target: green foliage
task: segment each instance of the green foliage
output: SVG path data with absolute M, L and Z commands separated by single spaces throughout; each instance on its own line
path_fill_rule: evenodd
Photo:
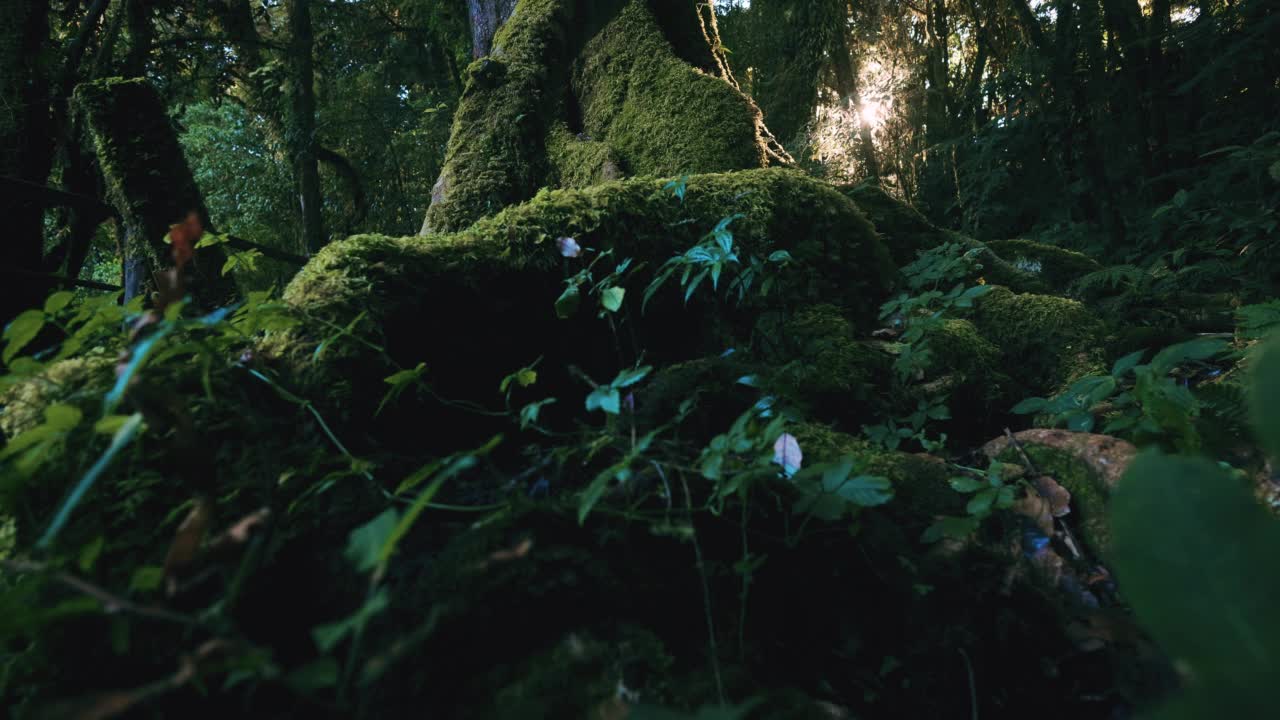
M 902 269 L 909 286 L 917 295 L 903 293 L 883 304 L 880 314 L 881 321 L 888 322 L 901 332 L 899 339 L 901 346 L 894 366 L 900 380 L 904 382 L 919 376 L 931 364 L 933 352 L 929 343 L 929 334 L 940 327 L 955 311 L 973 307 L 974 301 L 991 291 L 992 287 L 983 284 L 967 287 L 961 281 L 944 293 L 938 288 L 966 277 L 983 267 L 977 260 L 979 249 L 965 250 L 959 243 L 949 243 L 921 253 L 917 260 Z
M 1013 506 L 1019 487 L 1004 480 L 1004 464 L 993 460 L 987 469 L 965 468 L 966 475 L 951 478 L 949 482 L 952 489 L 959 493 L 971 496 L 966 505 L 967 517 L 944 517 L 937 520 L 925 530 L 921 540 L 927 543 L 937 542 L 945 537 L 962 538 L 974 532 L 984 520 L 999 510 L 1005 510 Z
M 686 304 L 703 281 L 710 277 L 713 291 L 719 292 L 719 281 L 723 273 L 728 269 L 731 280 L 726 286 L 726 293 L 732 295 L 736 292 L 737 302 L 741 303 L 759 278 L 759 296 L 767 297 L 775 284 L 777 271 L 793 261 L 791 254 L 784 250 L 773 251 L 765 261 L 753 255 L 748 257 L 745 266 L 734 248 L 734 235 L 729 226 L 744 215 L 736 214 L 724 218 L 698 243 L 685 252 L 666 261 L 645 290 L 642 309 L 665 283 L 679 271 L 684 300 Z M 677 194 L 683 202 L 683 185 Z
M 1162 718 L 1205 717 L 1221 713 L 1237 717 L 1263 716 L 1271 712 L 1270 682 L 1280 671 L 1280 622 L 1272 604 L 1280 589 L 1280 574 L 1275 573 L 1269 550 L 1280 544 L 1280 523 L 1257 503 L 1241 480 L 1208 460 L 1147 453 L 1137 459 L 1122 479 L 1113 498 L 1111 514 L 1114 531 L 1113 563 L 1124 591 L 1140 622 L 1193 678 L 1186 692 L 1153 715 Z
M 1156 354 L 1148 364 L 1139 364 L 1147 352 L 1138 351 L 1116 360 L 1109 375 L 1090 375 L 1077 380 L 1061 393 L 1049 399 L 1034 397 L 1021 402 L 1011 411 L 1022 414 L 1045 413 L 1051 426 L 1064 425 L 1074 431 L 1089 432 L 1094 429 L 1096 408 L 1105 401 L 1110 416 L 1102 432 L 1133 438 L 1138 443 L 1165 442 L 1185 451 L 1194 451 L 1200 447 L 1201 439 L 1195 423 L 1203 408 L 1203 403 L 1182 378 L 1170 376 L 1175 370 L 1190 365 L 1199 365 L 1226 352 L 1228 347 L 1224 341 L 1213 338 L 1202 338 L 1168 347 Z

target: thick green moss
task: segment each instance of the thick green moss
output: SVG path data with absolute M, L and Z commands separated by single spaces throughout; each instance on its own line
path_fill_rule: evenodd
M 1006 288 L 996 288 L 976 302 L 973 322 L 979 332 L 999 348 L 1003 356 L 1005 369 L 1032 395 L 1045 395 L 1086 374 L 1103 371 L 1103 323 L 1088 309 L 1078 301 L 1047 295 L 1017 294 Z
M 770 390 L 803 406 L 807 416 L 840 422 L 844 427 L 856 428 L 868 421 L 873 406 L 886 399 L 878 389 L 890 387 L 892 358 L 886 353 L 855 338 L 853 326 L 834 305 L 820 304 L 774 318 L 768 318 L 758 333 L 766 360 L 777 368 L 766 375 Z
M 465 88 L 457 109 L 442 172 L 434 189 L 422 233 L 455 231 L 510 204 L 527 199 L 546 182 L 548 171 L 545 142 L 549 121 L 558 117 L 557 69 L 567 55 L 568 31 L 572 8 L 561 0 L 523 0 L 495 39 L 494 57 L 480 58 L 468 68 Z
M 915 260 L 919 252 L 941 245 L 949 240 L 947 234 L 932 224 L 911 206 L 888 195 L 877 183 L 869 181 L 855 185 L 841 187 L 840 191 L 853 200 L 873 224 L 888 248 L 897 265 L 905 265 Z
M 644 0 L 631 0 L 620 13 L 587 43 L 574 65 L 572 85 L 580 105 L 583 127 L 592 138 L 603 140 L 616 149 L 628 172 L 644 175 L 717 172 L 762 167 L 767 163 L 764 143 L 760 135 L 761 115 L 752 101 L 724 80 L 698 71 L 677 57 Z
M 1018 268 L 995 253 L 985 244 L 963 234 L 937 227 L 911 206 L 889 195 L 873 180 L 854 185 L 839 187 L 840 191 L 853 200 L 875 227 L 898 266 L 909 264 L 922 252 L 949 243 L 957 243 L 967 250 L 978 249 L 977 261 L 983 266 L 968 279 L 971 283 L 981 277 L 987 282 L 1007 286 L 1019 292 L 1044 292 L 1048 286 L 1033 274 Z
M 361 236 L 328 246 L 303 269 L 286 291 L 285 300 L 329 323 L 267 340 L 268 353 L 287 360 L 306 382 L 332 398 L 359 404 L 376 403 L 382 393 L 378 354 L 335 333 L 363 313 L 357 332 L 385 349 L 404 368 L 426 361 L 429 378 L 443 388 L 458 383 L 451 395 L 489 396 L 501 377 L 544 353 L 547 382 L 558 373 L 569 388 L 565 367 L 574 363 L 606 378 L 618 370 L 610 326 L 585 310 L 569 321 L 557 320 L 552 308 L 567 275 L 575 274 L 587 258 L 567 261 L 556 250 L 558 236 L 572 236 L 582 246 L 646 264 L 627 283 L 626 320 L 637 346 L 645 348 L 647 361 L 672 361 L 720 353 L 751 330 L 746 318 L 771 307 L 823 301 L 836 304 L 859 326 L 869 326 L 895 275 L 885 250 L 853 204 L 826 185 L 791 170 L 761 170 L 691 177 L 682 203 L 658 180 L 632 179 L 575 190 L 547 191 L 455 235 L 408 238 Z M 711 288 L 703 288 L 686 309 L 676 280 L 657 294 L 644 315 L 639 312 L 639 299 L 657 266 L 692 246 L 723 217 L 737 212 L 745 216 L 732 222 L 736 252 L 744 258 L 786 248 L 795 259 L 767 300 L 752 293 L 742 307 L 704 302 Z M 318 359 L 314 357 L 317 344 L 331 337 Z
M 62 403 L 75 405 L 91 416 L 100 411 L 102 394 L 113 382 L 112 359 L 100 356 L 74 358 L 54 363 L 39 373 L 12 386 L 0 393 L 0 430 L 6 438 L 13 438 L 43 421 L 43 411 L 49 404 Z
M 145 260 L 151 272 L 173 265 L 170 246 L 164 242 L 171 226 L 193 212 L 199 216 L 204 227 L 210 227 L 208 213 L 163 102 L 154 87 L 144 79 L 111 78 L 77 85 L 71 104 L 91 138 L 106 187 L 107 198 L 120 213 L 125 229 L 126 256 Z M 193 280 L 189 292 L 206 306 L 225 304 L 237 294 L 232 278 L 221 274 L 225 258 L 220 247 L 216 245 L 199 249 L 187 275 Z
M 506 206 L 529 199 L 543 186 L 580 187 L 620 175 L 698 173 L 762 167 L 766 164 L 766 131 L 756 105 L 733 85 L 727 72 L 710 74 L 686 63 L 686 59 L 715 70 L 721 67 L 717 52 L 708 47 L 704 18 L 688 4 L 662 0 L 523 0 L 497 36 L 493 56 L 476 61 L 468 70 L 466 86 L 457 111 L 443 170 L 434 190 L 422 233 L 458 231 Z
M 558 124 L 548 133 L 547 140 L 548 158 L 551 165 L 553 185 L 563 188 L 580 188 L 622 178 L 621 160 L 609 144 L 573 135 L 564 124 Z
M 986 245 L 1001 258 L 1013 264 L 1015 268 L 1039 276 L 1054 292 L 1063 292 L 1075 281 L 1087 274 L 1101 270 L 1102 266 L 1095 260 L 1081 253 L 1027 239 L 1009 239 L 1011 240 L 986 241 Z
M 963 514 L 964 497 L 952 489 L 947 481 L 951 476 L 945 463 L 937 458 L 888 450 L 856 437 L 836 431 L 828 426 L 815 423 L 801 423 L 789 427 L 789 432 L 797 438 L 807 464 L 833 461 L 845 456 L 853 456 L 861 473 L 887 477 L 893 483 L 895 498 L 891 505 L 905 516 L 922 523 L 938 515 Z
M 992 420 L 1001 417 L 1009 407 L 1023 398 L 1015 396 L 1016 388 L 1004 369 L 1006 360 L 997 346 L 981 335 L 973 324 L 967 320 L 949 319 L 926 335 L 932 359 L 923 381 L 913 386 L 923 399 L 944 397 L 954 419 L 940 424 L 937 429 L 959 442 L 981 442 L 1000 429 L 992 426 Z M 897 409 L 899 413 L 904 405 L 900 403 Z

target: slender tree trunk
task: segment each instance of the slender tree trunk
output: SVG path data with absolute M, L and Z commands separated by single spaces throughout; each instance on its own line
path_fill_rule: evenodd
M 488 55 L 492 50 L 494 36 L 516 8 L 516 0 L 467 0 L 473 43 L 473 57 L 478 58 Z
M 316 147 L 314 76 L 312 51 L 313 37 L 309 0 L 289 0 L 286 5 L 289 29 L 289 57 L 291 69 L 290 98 L 290 122 L 286 130 L 290 153 L 293 159 L 302 220 L 302 235 L 304 252 L 316 253 L 325 243 L 321 212 L 322 202 Z

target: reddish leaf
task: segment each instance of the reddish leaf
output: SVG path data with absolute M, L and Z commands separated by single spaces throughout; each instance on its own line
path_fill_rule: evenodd
M 204 233 L 204 230 L 199 215 L 192 210 L 183 221 L 171 227 L 169 234 L 173 247 L 173 255 L 176 267 L 181 269 L 193 258 L 195 245 Z

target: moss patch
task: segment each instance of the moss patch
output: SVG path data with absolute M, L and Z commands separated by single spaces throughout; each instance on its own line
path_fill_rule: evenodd
M 1006 288 L 997 288 L 977 301 L 973 322 L 981 334 L 999 348 L 1004 358 L 1004 366 L 1029 394 L 1043 396 L 1086 374 L 1103 371 L 1103 323 L 1080 302 L 1054 296 L 1015 293 Z
M 752 101 L 723 79 L 700 72 L 677 57 L 644 0 L 633 0 L 585 46 L 574 66 L 572 84 L 581 108 L 583 127 L 591 137 L 603 140 L 616 149 L 629 173 L 648 175 L 718 172 L 762 167 L 767 163 L 764 143 L 758 132 L 762 117 Z
M 381 378 L 392 373 L 363 345 L 348 341 L 335 332 L 363 313 L 357 330 L 407 368 L 425 360 L 431 382 L 471 397 L 487 397 L 504 375 L 545 353 L 544 368 L 562 369 L 574 363 L 606 379 L 619 370 L 610 326 L 585 309 L 568 321 L 557 320 L 552 308 L 567 275 L 576 272 L 583 260 L 568 261 L 557 253 L 556 237 L 570 235 L 582 246 L 648 264 L 627 283 L 626 323 L 649 361 L 674 361 L 719 353 L 750 332 L 749 318 L 770 308 L 824 301 L 835 304 L 859 327 L 869 326 L 895 275 L 886 251 L 852 203 L 826 185 L 791 170 L 760 170 L 690 177 L 683 203 L 658 180 L 632 179 L 575 190 L 547 191 L 457 234 L 422 238 L 356 237 L 327 247 L 302 270 L 285 293 L 286 300 L 329 324 L 267 340 L 266 350 L 290 364 L 305 384 L 357 416 L 382 396 Z M 736 212 L 745 216 L 732 223 L 736 251 L 743 257 L 787 249 L 797 263 L 784 271 L 769 299 L 752 294 L 742 306 L 710 301 L 707 287 L 686 307 L 675 279 L 656 295 L 645 313 L 639 313 L 639 300 L 656 266 L 691 247 L 723 217 Z M 579 385 L 547 371 L 548 387 Z M 315 360 L 315 347 L 330 336 L 334 338 Z
M 1102 264 L 1082 253 L 1026 239 L 1012 239 L 1008 240 L 989 241 L 985 243 L 992 251 L 1018 269 L 1039 276 L 1054 292 L 1063 292 L 1074 282 L 1085 275 L 1102 269 Z

